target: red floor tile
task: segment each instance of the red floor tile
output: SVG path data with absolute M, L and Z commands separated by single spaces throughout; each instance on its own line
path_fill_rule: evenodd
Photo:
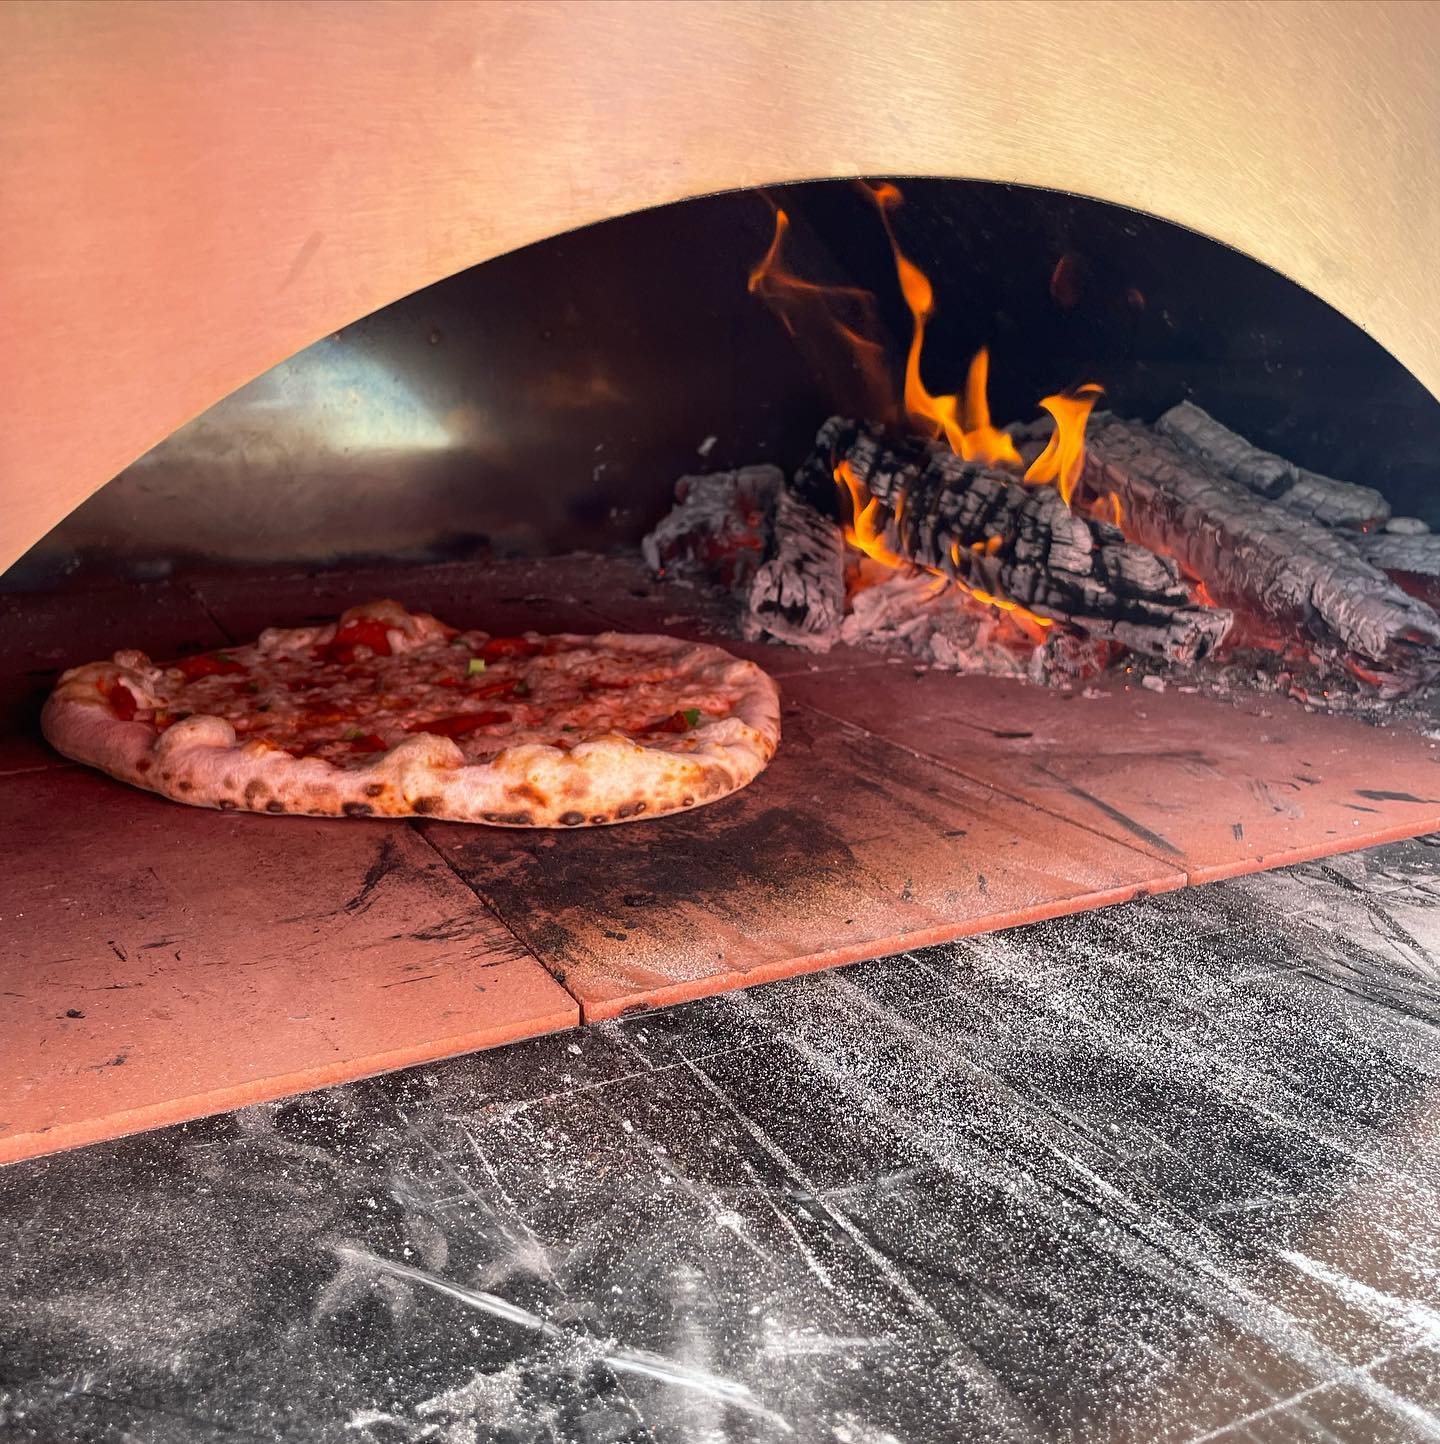
M 632 1007 L 665 1004 L 787 975 L 1114 902 L 1182 885 L 1181 870 L 1125 844 L 1072 825 L 806 707 L 786 707 L 782 745 L 771 767 L 741 794 L 693 812 L 625 826 L 564 832 L 502 833 L 445 823 L 424 824 L 425 834 L 580 1001 L 587 1019 L 610 1017 Z
M 905 667 L 878 686 L 869 673 L 827 673 L 788 679 L 786 693 L 1067 819 L 1183 868 L 1192 882 L 1203 882 L 1440 829 L 1440 745 L 1412 731 L 1310 712 L 1284 698 L 1248 696 L 1227 703 L 1172 689 L 1160 694 L 1111 678 L 1089 698 L 997 679 L 931 672 L 919 677 Z
M 579 1020 L 576 1004 L 406 824 L 238 816 L 177 806 L 76 767 L 0 779 L 0 1163 L 571 1026 Z

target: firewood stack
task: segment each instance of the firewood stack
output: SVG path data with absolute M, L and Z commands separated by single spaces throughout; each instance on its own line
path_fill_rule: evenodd
M 967 636 L 988 656 L 976 668 L 993 671 L 994 626 L 972 634 L 952 624 L 957 609 L 994 622 L 1011 603 L 1042 620 L 1045 631 L 1016 632 L 1027 655 L 1009 670 L 1039 680 L 1075 681 L 1124 649 L 1182 669 L 1201 663 L 1222 645 L 1238 617 L 1245 637 L 1393 698 L 1440 676 L 1440 615 L 1401 588 L 1366 556 L 1399 551 L 1430 557 L 1437 550 L 1420 523 L 1396 517 L 1376 490 L 1309 472 L 1254 446 L 1187 402 L 1148 426 L 1096 415 L 1086 437 L 1085 494 L 1118 498 L 1124 528 L 1067 506 L 1054 486 L 1027 484 L 1012 472 L 959 458 L 937 442 L 888 435 L 879 426 L 833 417 L 822 426 L 810 453 L 789 484 L 773 467 L 682 479 L 678 506 L 643 543 L 651 568 L 703 576 L 728 588 L 740 604 L 742 634 L 824 651 L 842 639 L 886 647 L 904 637 L 911 653 L 947 666 L 966 666 Z M 845 543 L 843 524 L 855 524 L 843 472 L 868 506 L 864 524 L 877 549 L 916 568 L 907 575 L 867 561 L 871 574 L 857 585 L 857 552 Z M 927 609 L 950 612 L 951 624 L 920 628 L 915 618 Z M 872 591 L 876 571 L 895 579 L 882 597 Z
M 1090 427 L 1086 444 L 1086 475 L 1091 487 L 1117 493 L 1124 505 L 1127 531 L 1138 542 L 1174 557 L 1189 575 L 1200 578 L 1213 600 L 1241 614 L 1280 647 L 1300 640 L 1322 662 L 1364 677 L 1385 697 L 1404 695 L 1440 674 L 1440 616 L 1426 603 L 1410 595 L 1360 554 L 1359 534 L 1321 524 L 1313 507 L 1286 506 L 1283 493 L 1274 499 L 1256 482 L 1256 459 L 1265 457 L 1193 406 L 1166 412 L 1155 429 L 1106 417 Z

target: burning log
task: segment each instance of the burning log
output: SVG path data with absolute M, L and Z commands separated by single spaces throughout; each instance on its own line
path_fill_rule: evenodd
M 1086 480 L 1096 491 L 1117 493 L 1123 505 L 1127 532 L 1142 544 L 1176 559 L 1220 603 L 1259 623 L 1282 644 L 1301 637 L 1322 660 L 1359 670 L 1388 697 L 1413 689 L 1440 672 L 1440 615 L 1403 591 L 1358 554 L 1351 540 L 1306 517 L 1266 501 L 1259 493 L 1142 425 L 1107 418 L 1087 436 Z
M 750 641 L 767 637 L 814 651 L 828 651 L 839 639 L 846 605 L 845 544 L 841 529 L 833 520 L 796 499 L 783 487 L 779 489 L 772 517 L 772 533 L 769 558 L 759 566 L 750 584 L 742 620 L 742 634 Z
M 797 492 L 821 507 L 832 508 L 836 477 L 845 478 L 868 494 L 864 524 L 891 554 L 960 581 L 983 601 L 1004 608 L 1023 607 L 1047 624 L 1062 623 L 1094 639 L 1117 642 L 1138 652 L 1188 664 L 1207 656 L 1224 637 L 1231 619 L 1227 612 L 1193 603 L 1174 562 L 1129 542 L 1115 525 L 1073 513 L 1053 486 L 1025 486 L 1011 475 L 919 441 L 887 439 L 876 429 L 836 417 L 825 423 L 795 482 Z
M 1233 480 L 1295 512 L 1328 526 L 1361 528 L 1385 522 L 1392 508 L 1380 493 L 1372 488 L 1338 480 L 1301 468 L 1283 458 L 1256 447 L 1187 400 L 1170 409 L 1159 418 L 1154 427 L 1181 450 L 1208 463 Z

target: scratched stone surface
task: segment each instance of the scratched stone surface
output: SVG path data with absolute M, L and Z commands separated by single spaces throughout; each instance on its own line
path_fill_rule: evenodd
M 1372 1441 L 1440 1439 L 1440 849 L 1433 838 L 1189 890 L 542 1039 L 0 1170 L 0 1440 L 424 1442 L 828 1440 L 848 1444 L 932 1441 Z

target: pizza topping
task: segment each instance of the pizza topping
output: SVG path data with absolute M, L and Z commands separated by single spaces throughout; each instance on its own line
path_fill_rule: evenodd
M 389 657 L 392 653 L 386 623 L 371 617 L 361 617 L 342 623 L 331 641 L 316 648 L 313 654 L 315 660 L 330 661 L 348 664 L 355 660 L 355 648 L 362 646 L 368 648 L 373 655 Z
M 654 733 L 658 732 L 681 733 L 692 730 L 699 724 L 701 714 L 699 708 L 692 707 L 675 711 L 667 717 L 639 729 L 642 733 Z
M 245 670 L 243 665 L 227 653 L 220 652 L 197 655 L 181 659 L 174 664 L 181 672 L 187 681 L 194 681 L 205 677 L 241 673 Z
M 490 662 L 514 658 L 528 658 L 540 655 L 546 650 L 543 643 L 519 637 L 493 637 L 483 643 L 479 650 L 479 659 L 485 662 Z
M 486 710 L 472 713 L 455 714 L 412 725 L 408 730 L 412 732 L 426 732 L 451 738 L 464 736 L 482 727 L 509 721 L 512 714 L 499 710 Z
M 139 705 L 135 696 L 123 683 L 117 680 L 108 688 L 107 697 L 112 709 L 121 720 L 132 720 Z
M 151 711 L 139 711 L 161 732 L 184 712 L 221 717 L 247 742 L 260 741 L 295 756 L 321 757 L 340 769 L 368 768 L 402 736 L 427 733 L 455 740 L 467 763 L 483 763 L 516 746 L 541 745 L 565 751 L 583 742 L 618 734 L 638 739 L 648 748 L 689 754 L 699 745 L 694 733 L 705 719 L 729 715 L 738 691 L 723 674 L 710 673 L 701 682 L 686 673 L 683 655 L 659 657 L 653 648 L 629 646 L 623 637 L 491 637 L 482 631 L 413 635 L 393 618 L 351 614 L 317 647 L 315 631 L 299 635 L 277 630 L 256 644 L 190 658 L 167 673 Z M 682 698 L 696 704 L 671 711 Z

